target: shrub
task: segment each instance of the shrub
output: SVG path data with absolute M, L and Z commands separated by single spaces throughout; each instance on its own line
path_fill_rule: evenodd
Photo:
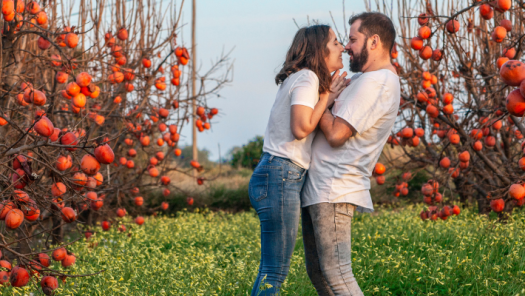
M 263 136 L 257 136 L 246 144 L 237 152 L 233 153 L 231 162 L 232 166 L 237 167 L 242 167 L 247 168 L 254 169 L 258 163 L 263 152 L 262 150 L 263 146 Z

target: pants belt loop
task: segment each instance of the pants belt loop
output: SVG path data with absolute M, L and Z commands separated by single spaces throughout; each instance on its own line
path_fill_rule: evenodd
M 273 161 L 274 155 L 271 155 L 268 161 L 269 162 L 271 163 L 272 159 Z

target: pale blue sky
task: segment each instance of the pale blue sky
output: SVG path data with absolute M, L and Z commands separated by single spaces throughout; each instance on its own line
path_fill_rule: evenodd
M 257 135 L 263 135 L 277 89 L 274 78 L 284 60 L 286 52 L 297 30 L 293 21 L 294 17 L 300 26 L 307 24 L 307 16 L 322 23 L 332 25 L 329 12 L 331 11 L 339 29 L 343 31 L 343 21 L 342 0 L 279 0 L 250 1 L 246 0 L 197 0 L 197 59 L 205 70 L 211 65 L 211 60 L 219 56 L 223 48 L 227 50 L 235 47 L 232 56 L 234 63 L 234 81 L 221 92 L 221 97 L 210 100 L 209 105 L 220 109 L 220 116 L 213 119 L 212 130 L 199 133 L 198 142 L 199 149 L 207 148 L 211 153 L 211 160 L 219 159 L 218 144 L 220 144 L 222 157 L 231 147 L 240 146 Z M 186 0 L 183 12 L 184 22 L 188 24 L 184 29 L 184 38 L 189 41 L 190 34 L 191 0 Z M 363 1 L 346 1 L 346 16 L 366 10 Z M 185 128 L 182 134 L 181 144 L 191 144 L 191 129 Z M 348 63 L 348 56 L 344 55 L 346 70 Z

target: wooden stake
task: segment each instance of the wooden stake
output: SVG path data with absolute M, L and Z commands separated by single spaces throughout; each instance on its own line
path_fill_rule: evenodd
M 192 105 L 192 130 L 193 160 L 198 161 L 197 135 L 197 130 L 195 122 L 196 122 L 196 83 L 196 0 L 193 0 L 192 11 L 192 54 L 191 58 L 192 62 L 192 78 L 191 76 L 192 84 L 192 98 L 193 96 Z M 194 168 L 193 173 L 194 177 L 196 177 L 198 173 Z

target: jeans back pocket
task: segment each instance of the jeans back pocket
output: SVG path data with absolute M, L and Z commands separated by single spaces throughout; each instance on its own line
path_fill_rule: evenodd
M 267 174 L 261 174 L 253 173 L 250 180 L 249 185 L 249 197 L 255 201 L 259 201 L 267 197 L 268 191 L 268 179 L 269 175 Z

